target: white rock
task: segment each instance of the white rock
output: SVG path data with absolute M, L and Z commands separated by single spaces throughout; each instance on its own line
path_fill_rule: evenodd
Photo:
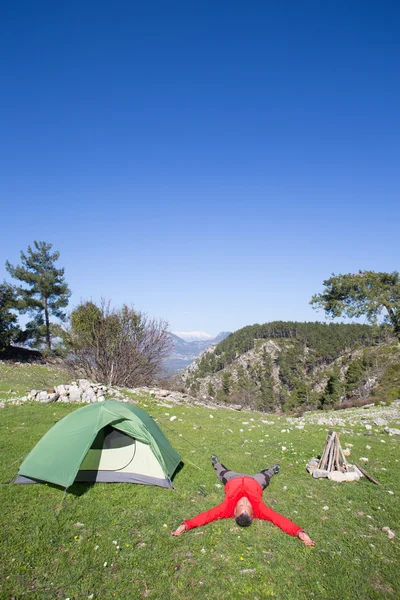
M 59 398 L 60 397 L 58 393 L 54 392 L 56 393 L 52 393 L 48 394 L 48 398 L 47 399 L 45 402 L 47 403 L 56 402 Z
M 387 533 L 388 537 L 388 539 L 393 539 L 395 536 L 394 532 L 388 527 L 383 527 L 382 530 L 383 532 Z
M 76 385 L 71 385 L 69 389 L 69 398 L 71 402 L 80 402 L 81 400 L 82 392 L 80 388 Z
M 95 393 L 92 388 L 89 387 L 87 390 L 82 393 L 82 402 L 92 403 L 97 401 L 97 398 Z
M 372 429 L 372 426 L 368 424 L 366 424 L 365 427 L 365 429 L 370 430 Z
M 333 481 L 338 482 L 357 481 L 361 478 L 360 477 L 358 473 L 354 472 L 343 473 L 339 471 L 332 471 L 331 473 L 330 471 L 328 478 Z
M 328 479 L 329 479 L 336 482 L 344 482 L 346 479 L 345 474 L 346 476 L 346 474 L 339 471 L 331 471 L 330 473 L 329 471 Z
M 369 459 L 365 457 L 360 457 L 359 460 L 363 462 L 368 462 Z
M 319 460 L 316 458 L 312 458 L 308 463 L 306 466 L 306 470 L 310 473 L 313 474 L 313 473 L 317 468 L 318 470 Z
M 320 469 L 316 469 L 313 473 L 313 477 L 316 478 L 325 478 L 329 476 L 329 472 L 326 470 Z
M 384 431 L 390 435 L 400 435 L 400 429 L 394 428 L 390 428 L 386 427 L 385 426 Z
M 387 425 L 387 421 L 383 419 L 378 417 L 373 422 L 376 426 L 380 426 L 383 427 Z
M 59 385 L 55 387 L 55 391 L 61 396 L 66 396 L 68 393 L 68 387 L 70 386 L 61 385 Z
M 80 390 L 86 391 L 91 387 L 91 383 L 86 379 L 79 379 L 78 382 L 78 386 L 82 389 Z
M 49 395 L 48 394 L 46 391 L 42 391 L 37 395 L 36 399 L 41 402 L 47 402 L 48 400 Z
M 99 395 L 97 398 L 97 401 L 100 402 L 105 401 L 105 397 L 103 395 Z
M 169 420 L 172 422 L 176 420 L 178 418 L 175 416 L 171 416 Z

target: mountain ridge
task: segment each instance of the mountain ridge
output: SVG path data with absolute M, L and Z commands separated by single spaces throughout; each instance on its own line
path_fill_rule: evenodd
M 400 346 L 386 326 L 373 327 L 368 325 L 285 322 L 273 322 L 260 325 L 249 326 L 237 331 L 217 345 L 207 348 L 181 375 L 184 389 L 192 395 L 267 411 L 290 410 L 304 406 L 323 408 L 347 402 L 365 401 L 370 397 L 388 402 L 400 396 Z
M 225 339 L 230 335 L 230 332 L 220 332 L 218 335 L 211 339 L 206 340 L 186 341 L 175 334 L 169 331 L 169 335 L 172 341 L 172 348 L 170 354 L 164 363 L 164 368 L 170 375 L 182 371 L 188 366 L 208 348 L 219 343 Z

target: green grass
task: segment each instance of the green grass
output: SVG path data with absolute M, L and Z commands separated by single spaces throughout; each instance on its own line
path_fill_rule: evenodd
M 66 372 L 59 369 L 51 369 L 43 365 L 39 365 L 34 363 L 18 364 L 4 362 L 0 364 L 0 401 L 6 399 L 11 399 L 14 397 L 22 397 L 29 391 L 33 389 L 42 390 L 50 389 L 56 385 L 70 382 L 70 377 Z
M 307 460 L 322 451 L 327 428 L 307 423 L 303 430 L 280 431 L 291 427 L 284 417 L 190 407 L 161 407 L 144 398 L 141 404 L 158 422 L 185 463 L 174 479 L 175 490 L 128 484 L 74 485 L 63 504 L 63 491 L 50 485 L 15 486 L 1 484 L 0 598 L 83 599 L 90 597 L 102 599 L 170 598 L 201 599 L 348 599 L 398 598 L 400 593 L 398 570 L 400 562 L 400 513 L 399 440 L 373 430 L 367 438 L 364 426 L 354 426 L 351 433 L 342 433 L 341 441 L 353 443 L 352 460 L 369 455 L 367 470 L 383 484 L 383 489 L 363 479 L 359 483 L 338 484 L 313 478 L 304 471 Z M 218 521 L 175 538 L 169 534 L 181 521 L 217 504 L 224 498 L 208 458 L 215 451 L 229 467 L 246 472 L 254 472 L 280 461 L 281 473 L 273 478 L 264 495 L 265 502 L 303 527 L 317 543 L 309 549 L 268 522 L 256 521 L 251 528 L 239 529 L 233 520 Z M 23 457 L 55 422 L 77 406 L 26 404 L 22 406 L 8 406 L 0 411 L 0 480 L 4 482 L 12 478 Z M 391 542 L 381 528 L 388 525 L 397 535 Z M 274 425 L 262 424 L 261 417 L 273 421 Z

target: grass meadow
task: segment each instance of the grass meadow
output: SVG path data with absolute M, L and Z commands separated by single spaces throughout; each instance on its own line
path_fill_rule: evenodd
M 400 534 L 400 442 L 397 436 L 389 436 L 376 427 L 367 432 L 363 424 L 334 428 L 342 432 L 341 441 L 353 444 L 349 461 L 368 456 L 367 470 L 384 485 L 380 488 L 363 478 L 360 482 L 336 484 L 327 480 L 315 480 L 304 470 L 308 459 L 322 451 L 328 427 L 306 422 L 304 429 L 298 429 L 281 416 L 184 406 L 172 407 L 158 405 L 144 397 L 137 402 L 155 418 L 175 448 L 182 456 L 184 465 L 174 478 L 175 490 L 128 484 L 75 484 L 64 497 L 64 490 L 48 484 L 19 486 L 5 483 L 13 477 L 23 458 L 50 427 L 78 406 L 27 404 L 20 406 L 7 405 L 0 412 L 0 478 L 1 483 L 0 598 L 77 599 L 220 599 L 357 599 L 399 598 Z M 223 500 L 223 489 L 216 478 L 210 462 L 211 452 L 216 452 L 228 467 L 245 472 L 256 472 L 275 462 L 281 463 L 281 473 L 273 478 L 264 495 L 265 503 L 302 526 L 317 543 L 310 549 L 267 522 L 255 521 L 250 528 L 241 529 L 231 520 L 218 521 L 175 538 L 170 535 L 181 521 L 213 506 Z M 386 526 L 396 533 L 392 541 L 382 529 Z

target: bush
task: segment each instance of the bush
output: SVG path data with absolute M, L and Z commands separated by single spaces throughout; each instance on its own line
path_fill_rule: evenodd
M 125 305 L 118 309 L 112 309 L 109 302 L 102 301 L 99 307 L 93 302 L 83 303 L 74 310 L 70 318 L 70 329 L 63 334 L 67 352 L 66 364 L 77 376 L 81 375 L 110 386 L 115 385 L 130 387 L 153 384 L 161 370 L 163 362 L 170 351 L 171 340 L 167 330 L 167 322 L 150 319 L 144 314 Z

